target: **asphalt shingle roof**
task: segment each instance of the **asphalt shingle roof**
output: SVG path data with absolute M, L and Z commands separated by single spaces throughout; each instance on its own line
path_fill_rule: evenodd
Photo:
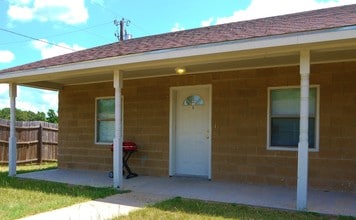
M 4 73 L 41 68 L 93 60 L 147 52 L 168 49 L 231 41 L 286 34 L 336 28 L 356 25 L 356 4 L 344 6 L 317 10 L 298 13 L 279 16 L 224 24 L 182 31 L 137 38 L 96 47 L 55 57 L 23 65 L 10 68 L 0 71 L 0 73 Z

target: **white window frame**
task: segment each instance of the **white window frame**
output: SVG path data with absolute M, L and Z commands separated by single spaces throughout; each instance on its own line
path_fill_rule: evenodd
M 283 89 L 293 89 L 297 88 L 300 89 L 300 86 L 282 86 L 280 87 L 269 87 L 267 88 L 268 92 L 267 97 L 268 95 L 267 112 L 267 150 L 271 150 L 292 151 L 298 151 L 298 147 L 297 146 L 295 147 L 271 146 L 271 136 L 270 138 L 271 132 L 271 124 L 270 126 L 271 120 L 271 108 L 270 110 L 271 99 L 270 95 L 272 90 Z M 315 126 L 315 147 L 313 148 L 309 148 L 309 152 L 318 152 L 319 150 L 319 121 L 320 115 L 319 117 L 320 93 L 320 86 L 318 85 L 310 85 L 310 88 L 316 88 L 316 105 Z
M 107 145 L 111 143 L 103 142 L 98 142 L 97 135 L 98 135 L 97 130 L 98 122 L 97 115 L 98 105 L 97 107 L 98 100 L 107 99 L 115 99 L 115 96 L 108 96 L 104 97 L 96 97 L 95 100 L 95 113 L 94 117 L 95 123 L 95 128 L 94 143 L 97 145 Z M 122 130 L 121 133 L 123 138 L 124 122 L 123 124 L 124 118 L 124 102 L 124 98 L 125 97 L 121 96 L 121 109 L 122 109 L 121 113 L 122 123 L 122 127 L 121 125 Z M 114 127 L 113 129 L 115 129 Z M 114 119 L 115 121 L 115 118 Z

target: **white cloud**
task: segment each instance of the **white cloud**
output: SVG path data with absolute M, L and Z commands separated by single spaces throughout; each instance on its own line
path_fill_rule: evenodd
M 177 22 L 177 24 L 176 22 L 173 28 L 172 26 L 171 32 L 173 32 L 185 30 L 185 29 L 182 25 Z
M 16 106 L 18 109 L 31 111 L 36 112 L 42 112 L 47 113 L 48 109 L 52 109 L 56 111 L 57 111 L 58 107 L 58 92 L 38 89 L 31 88 L 27 87 L 19 86 L 18 89 L 18 94 L 17 99 Z
M 32 2 L 32 0 L 7 0 L 11 3 L 14 4 L 28 4 Z
M 46 42 L 48 42 L 44 39 L 40 39 L 43 41 L 32 41 L 32 43 L 33 47 L 41 52 L 41 56 L 43 60 L 44 59 L 56 56 L 62 55 L 67 53 L 74 52 L 71 50 L 77 51 L 85 49 L 85 48 L 80 46 L 76 44 L 73 44 L 72 46 L 62 42 L 57 44 L 57 45 L 61 46 L 60 47 L 53 45 L 45 43 Z M 67 48 L 71 48 L 73 50 L 65 49 Z
M 104 0 L 91 0 L 92 5 L 93 4 L 97 4 L 101 6 L 104 6 Z
M 33 18 L 33 12 L 30 8 L 13 5 L 15 6 L 10 6 L 7 12 L 7 13 L 12 19 L 17 20 L 23 21 L 32 20 Z
M 2 82 L 0 85 L 0 96 L 6 93 L 7 94 L 8 94 L 8 90 L 9 88 L 8 84 L 3 84 Z
M 47 113 L 48 109 L 52 109 L 56 111 L 58 110 L 58 92 L 50 91 L 43 91 L 41 99 L 42 98 L 47 104 L 47 105 L 43 107 L 47 110 L 46 111 L 42 111 L 46 113 Z
M 34 105 L 34 103 L 30 103 L 25 101 L 26 102 L 19 102 L 19 100 L 16 104 L 16 109 L 20 109 L 24 111 L 31 111 L 37 113 L 38 111 L 40 112 L 44 112 L 40 110 L 39 110 L 37 106 Z
M 6 108 L 9 107 L 9 85 L 7 84 L 0 84 L 0 109 Z
M 201 24 L 202 27 L 206 27 L 211 25 L 214 20 L 214 18 L 212 17 L 208 18 L 210 19 L 204 20 L 202 21 Z
M 291 0 L 267 0 L 252 0 L 250 4 L 246 9 L 242 10 L 238 10 L 234 12 L 232 16 L 212 18 L 201 22 L 202 26 L 209 23 L 212 24 L 219 24 L 252 19 L 274 16 L 299 12 L 304 11 L 324 8 L 331 7 L 356 3 L 356 0 L 326 0 L 322 1 L 310 0 L 297 0 L 299 1 Z
M 48 109 L 58 110 L 58 92 L 31 88 L 27 87 L 19 86 L 17 88 L 18 91 L 16 103 L 16 108 L 23 110 L 36 112 L 42 112 L 47 113 Z M 9 99 L 9 88 L 8 84 L 0 84 L 0 109 L 6 108 L 10 108 Z
M 8 63 L 12 62 L 15 58 L 15 56 L 11 51 L 5 50 L 0 50 L 0 63 Z
M 9 85 L 7 84 L 2 83 L 1 85 L 0 83 L 0 109 L 7 108 L 11 107 L 10 106 L 9 95 Z
M 59 21 L 68 24 L 72 24 L 85 23 L 89 17 L 87 7 L 86 9 L 84 0 L 26 0 L 9 0 L 9 8 L 7 12 L 8 16 L 13 20 L 25 21 L 38 20 L 42 22 L 53 21 Z

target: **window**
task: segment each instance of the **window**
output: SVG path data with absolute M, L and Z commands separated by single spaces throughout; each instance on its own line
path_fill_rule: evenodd
M 198 105 L 202 105 L 204 104 L 204 100 L 198 95 L 193 95 L 189 96 L 184 100 L 183 105 L 186 106 L 192 106 L 193 110 L 194 108 L 194 106 Z
M 269 101 L 268 130 L 268 149 L 284 149 L 290 150 L 297 149 L 299 138 L 300 108 L 300 88 L 296 87 L 290 87 L 286 88 L 269 88 Z M 309 93 L 309 135 L 308 133 L 309 148 L 316 150 L 318 145 L 318 87 L 311 87 Z
M 111 98 L 100 98 L 96 99 L 96 143 L 101 143 L 103 144 L 112 143 L 115 135 L 115 99 L 110 97 Z

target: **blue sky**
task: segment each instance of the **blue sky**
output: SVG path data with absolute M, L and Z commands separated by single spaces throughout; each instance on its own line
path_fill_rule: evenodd
M 0 69 L 11 67 L 66 53 L 118 41 L 114 34 L 118 30 L 112 21 L 124 18 L 131 21 L 127 29 L 128 33 L 132 34 L 134 38 L 145 36 L 230 22 L 277 15 L 348 4 L 355 4 L 356 0 L 214 0 L 173 0 L 169 1 L 159 0 L 37 0 L 0 0 Z M 39 111 L 46 112 L 50 109 L 58 109 L 57 92 L 20 87 L 17 100 L 17 107 L 24 110 Z M 0 108 L 8 107 L 8 85 L 0 83 Z M 45 41 L 62 46 L 60 47 L 45 43 Z M 13 34 L 15 33 L 25 35 L 33 39 Z M 37 41 L 32 38 L 42 40 Z

